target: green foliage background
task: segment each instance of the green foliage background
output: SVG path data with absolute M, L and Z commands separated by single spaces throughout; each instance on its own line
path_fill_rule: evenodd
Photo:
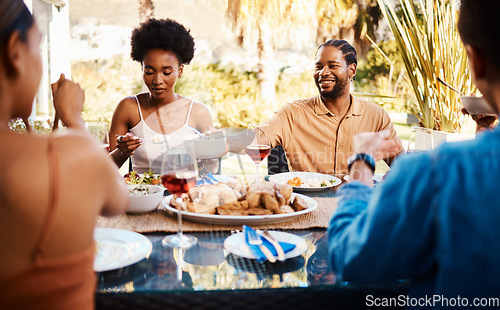
M 269 118 L 273 113 L 272 107 L 259 101 L 257 77 L 257 73 L 217 63 L 208 65 L 195 62 L 185 67 L 185 72 L 182 78 L 177 81 L 176 92 L 184 96 L 200 101 L 211 108 L 216 125 L 222 127 L 244 127 L 251 122 L 260 122 Z M 111 121 L 113 112 L 119 101 L 123 98 L 143 91 L 141 66 L 126 55 L 120 55 L 109 59 L 74 62 L 72 66 L 72 78 L 84 88 L 86 99 L 83 116 L 86 121 Z M 388 79 L 390 65 L 378 50 L 371 49 L 366 58 L 359 60 L 355 88 L 356 93 L 370 94 L 368 99 L 380 104 L 390 112 L 406 112 L 404 102 L 411 94 L 405 82 L 398 75 L 403 71 L 395 42 L 382 42 L 379 47 L 393 60 L 394 66 L 392 80 Z M 312 77 L 313 68 L 303 68 L 302 73 L 289 73 L 286 68 L 281 68 L 276 88 L 278 108 L 287 103 L 297 99 L 313 96 L 318 93 Z

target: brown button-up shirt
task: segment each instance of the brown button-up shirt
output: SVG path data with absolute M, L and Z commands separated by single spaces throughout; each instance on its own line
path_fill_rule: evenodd
M 387 129 L 391 131 L 393 139 L 402 144 L 387 113 L 377 104 L 351 96 L 352 103 L 345 117 L 341 122 L 342 116 L 332 114 L 326 107 L 319 96 L 295 101 L 287 104 L 267 121 L 269 125 L 269 133 L 272 146 L 281 145 L 286 153 L 290 171 L 302 171 L 317 172 L 329 174 L 347 174 L 347 159 L 353 153 L 352 142 L 354 134 L 364 132 L 375 132 Z

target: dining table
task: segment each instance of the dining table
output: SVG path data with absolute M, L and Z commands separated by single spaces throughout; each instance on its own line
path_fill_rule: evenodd
M 147 238 L 152 246 L 148 254 L 135 263 L 120 265 L 97 272 L 96 309 L 291 309 L 305 307 L 312 309 L 366 309 L 368 300 L 396 298 L 407 293 L 409 284 L 405 281 L 396 281 L 392 283 L 366 285 L 347 282 L 338 279 L 328 265 L 328 252 L 327 229 L 330 218 L 337 206 L 336 194 L 338 186 L 314 191 L 297 191 L 318 203 L 317 207 L 311 212 L 280 222 L 249 223 L 252 229 L 284 232 L 305 242 L 300 254 L 275 263 L 263 262 L 237 255 L 237 251 L 229 247 L 226 239 L 242 232 L 242 224 L 220 223 L 214 224 L 202 223 L 187 219 L 183 219 L 183 232 L 198 237 L 198 244 L 186 249 L 172 248 L 163 242 L 163 237 L 177 232 L 177 218 L 175 213 L 167 209 L 163 203 L 153 212 L 141 214 L 125 214 L 114 217 L 99 217 L 96 225 L 97 229 L 114 229 L 139 233 Z M 239 182 L 242 176 L 236 176 Z M 343 176 L 338 176 L 343 181 Z

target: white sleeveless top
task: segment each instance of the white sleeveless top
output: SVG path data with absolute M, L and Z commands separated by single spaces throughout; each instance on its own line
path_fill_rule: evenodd
M 182 143 L 184 136 L 195 134 L 199 134 L 199 131 L 188 125 L 191 110 L 193 105 L 193 101 L 191 101 L 185 122 L 179 129 L 171 133 L 164 135 L 153 130 L 147 125 L 143 117 L 140 104 L 136 95 L 135 97 L 139 110 L 140 118 L 140 122 L 129 130 L 133 135 L 143 139 L 143 143 L 140 147 L 136 149 L 134 153 L 131 157 L 133 170 L 139 173 L 145 173 L 151 168 L 152 171 L 157 174 L 161 174 L 161 161 L 163 152 L 165 152 L 167 145 L 170 147 L 174 147 Z M 166 139 L 167 144 L 163 143 Z

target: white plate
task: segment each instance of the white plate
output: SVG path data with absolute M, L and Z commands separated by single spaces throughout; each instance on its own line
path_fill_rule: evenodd
M 333 185 L 331 186 L 317 187 L 293 186 L 293 190 L 308 191 L 316 191 L 323 190 L 328 188 L 332 188 L 343 183 L 340 179 L 331 175 L 309 172 L 284 172 L 286 173 L 281 173 L 269 176 L 269 181 L 279 184 L 287 184 L 287 181 L 292 179 L 295 177 L 299 177 L 303 182 L 316 179 L 320 181 L 324 179 L 333 180 Z
M 384 174 L 374 174 L 373 178 L 375 183 L 378 183 L 382 181 L 384 176 L 386 175 Z M 346 175 L 343 178 L 347 183 L 350 179 L 349 175 Z
M 240 232 L 232 235 L 226 238 L 224 242 L 224 248 L 231 253 L 241 257 L 252 259 L 256 259 L 257 258 L 246 244 L 245 239 L 244 233 Z M 296 235 L 284 232 L 278 231 L 268 231 L 276 241 L 281 242 L 285 242 L 297 245 L 292 251 L 285 253 L 285 259 L 296 257 L 303 254 L 308 248 L 307 242 L 301 237 Z
M 126 230 L 106 228 L 95 228 L 94 233 L 94 239 L 96 243 L 96 253 L 94 261 L 94 270 L 97 272 L 112 270 L 128 266 L 148 257 L 152 250 L 152 243 L 148 238 L 138 233 Z
M 295 196 L 300 196 L 306 203 L 307 209 L 291 213 L 266 215 L 256 215 L 236 216 L 212 214 L 203 214 L 186 211 L 181 211 L 182 217 L 189 220 L 202 223 L 227 225 L 258 224 L 262 224 L 282 222 L 290 220 L 302 215 L 310 212 L 317 208 L 318 204 L 314 199 L 300 194 L 292 193 L 291 199 L 293 200 Z M 170 206 L 169 203 L 173 196 L 174 195 L 169 195 L 162 200 L 162 205 L 170 211 L 177 213 L 177 209 Z

